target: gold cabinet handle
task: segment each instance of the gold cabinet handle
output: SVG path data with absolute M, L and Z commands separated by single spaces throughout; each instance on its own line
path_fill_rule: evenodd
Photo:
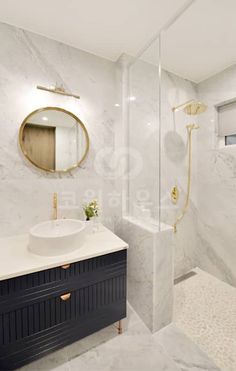
M 61 300 L 66 301 L 69 299 L 70 299 L 71 295 L 71 293 L 68 293 L 60 296 Z
M 61 266 L 61 268 L 65 270 L 69 268 L 70 268 L 70 264 L 65 265 Z

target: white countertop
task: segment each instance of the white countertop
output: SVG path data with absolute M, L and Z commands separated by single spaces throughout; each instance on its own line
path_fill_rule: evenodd
M 101 225 L 98 231 L 89 235 L 87 238 L 86 243 L 79 249 L 65 255 L 55 256 L 39 256 L 34 254 L 28 250 L 28 242 L 29 238 L 28 235 L 22 235 L 0 238 L 0 281 L 11 278 L 27 274 L 52 268 L 70 263 L 76 262 L 118 251 L 123 249 L 127 249 L 128 245 L 122 240 L 108 229 Z

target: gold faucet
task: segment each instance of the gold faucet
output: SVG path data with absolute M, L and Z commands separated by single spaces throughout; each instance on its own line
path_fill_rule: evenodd
M 55 220 L 56 220 L 58 216 L 58 196 L 56 192 L 53 195 L 53 217 L 52 215 L 54 221 Z

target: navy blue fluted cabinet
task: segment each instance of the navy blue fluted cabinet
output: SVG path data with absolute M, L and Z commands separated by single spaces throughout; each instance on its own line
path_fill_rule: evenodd
M 127 250 L 123 250 L 113 253 L 62 266 L 9 279 L 0 282 L 0 370 L 12 370 L 31 362 L 86 336 L 91 334 L 126 317 L 126 278 Z

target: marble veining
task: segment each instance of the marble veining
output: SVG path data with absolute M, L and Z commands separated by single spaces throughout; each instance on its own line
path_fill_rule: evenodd
M 236 211 L 234 206 L 236 202 L 236 146 L 221 147 L 220 140 L 224 142 L 224 138 L 218 136 L 218 124 L 217 113 L 215 105 L 219 104 L 228 100 L 235 100 L 236 96 L 235 82 L 236 80 L 236 65 L 234 65 L 197 85 L 198 97 L 208 105 L 208 110 L 202 115 L 200 124 L 201 128 L 198 134 L 198 159 L 197 182 L 198 206 L 197 205 L 198 217 L 198 231 L 201 242 L 199 246 L 199 267 L 235 286 L 236 286 L 236 273 L 235 269 L 236 257 L 235 243 L 236 233 L 235 225 L 236 219 Z
M 164 348 L 169 356 L 174 360 L 175 364 L 179 370 L 184 371 L 220 371 L 220 369 L 201 349 L 197 347 L 195 342 L 191 341 L 189 337 L 187 337 L 174 323 L 162 330 L 156 335 L 157 338 Z
M 147 326 L 153 332 L 157 331 L 170 323 L 172 319 L 173 301 L 173 245 L 172 241 L 173 233 L 172 227 L 165 226 L 165 230 L 159 231 L 158 227 L 151 226 L 146 223 L 142 223 L 134 218 L 124 217 L 117 230 L 117 234 L 129 244 L 128 257 L 128 299 L 130 303 Z
M 83 218 L 82 205 L 89 200 L 97 198 L 102 209 L 103 218 L 102 222 L 113 230 L 117 209 L 108 199 L 115 189 L 115 183 L 113 179 L 106 176 L 109 171 L 109 162 L 102 173 L 95 170 L 94 163 L 97 154 L 100 150 L 109 145 L 111 156 L 115 149 L 115 127 L 120 117 L 120 110 L 114 107 L 117 96 L 116 81 L 120 78 L 115 63 L 38 35 L 5 24 L 0 22 L 0 87 L 1 99 L 0 106 L 1 110 L 0 127 L 1 132 L 0 141 L 0 194 L 5 196 L 1 198 L 0 223 L 0 237 L 8 236 L 25 233 L 33 225 L 50 218 L 51 214 L 51 202 L 52 192 L 59 192 L 59 203 L 70 208 L 79 207 L 76 217 Z M 91 145 L 88 157 L 80 168 L 65 174 L 53 174 L 40 171 L 27 162 L 21 152 L 18 145 L 18 131 L 23 120 L 29 113 L 38 108 L 47 106 L 56 106 L 67 109 L 79 117 L 85 125 L 88 131 Z M 57 84 L 64 84 L 66 90 L 76 92 L 81 96 L 80 102 L 74 99 L 36 90 L 37 85 L 49 86 Z
M 122 335 L 117 335 L 114 326 L 110 326 L 69 346 L 25 367 L 21 368 L 21 371 L 39 370 L 44 371 L 54 370 L 59 371 L 109 371 L 113 370 L 118 371 L 192 371 L 220 371 L 204 352 L 199 349 L 195 344 L 174 325 L 170 325 L 155 335 L 151 334 L 150 332 L 130 306 L 128 306 L 128 315 L 124 322 L 126 330 Z

